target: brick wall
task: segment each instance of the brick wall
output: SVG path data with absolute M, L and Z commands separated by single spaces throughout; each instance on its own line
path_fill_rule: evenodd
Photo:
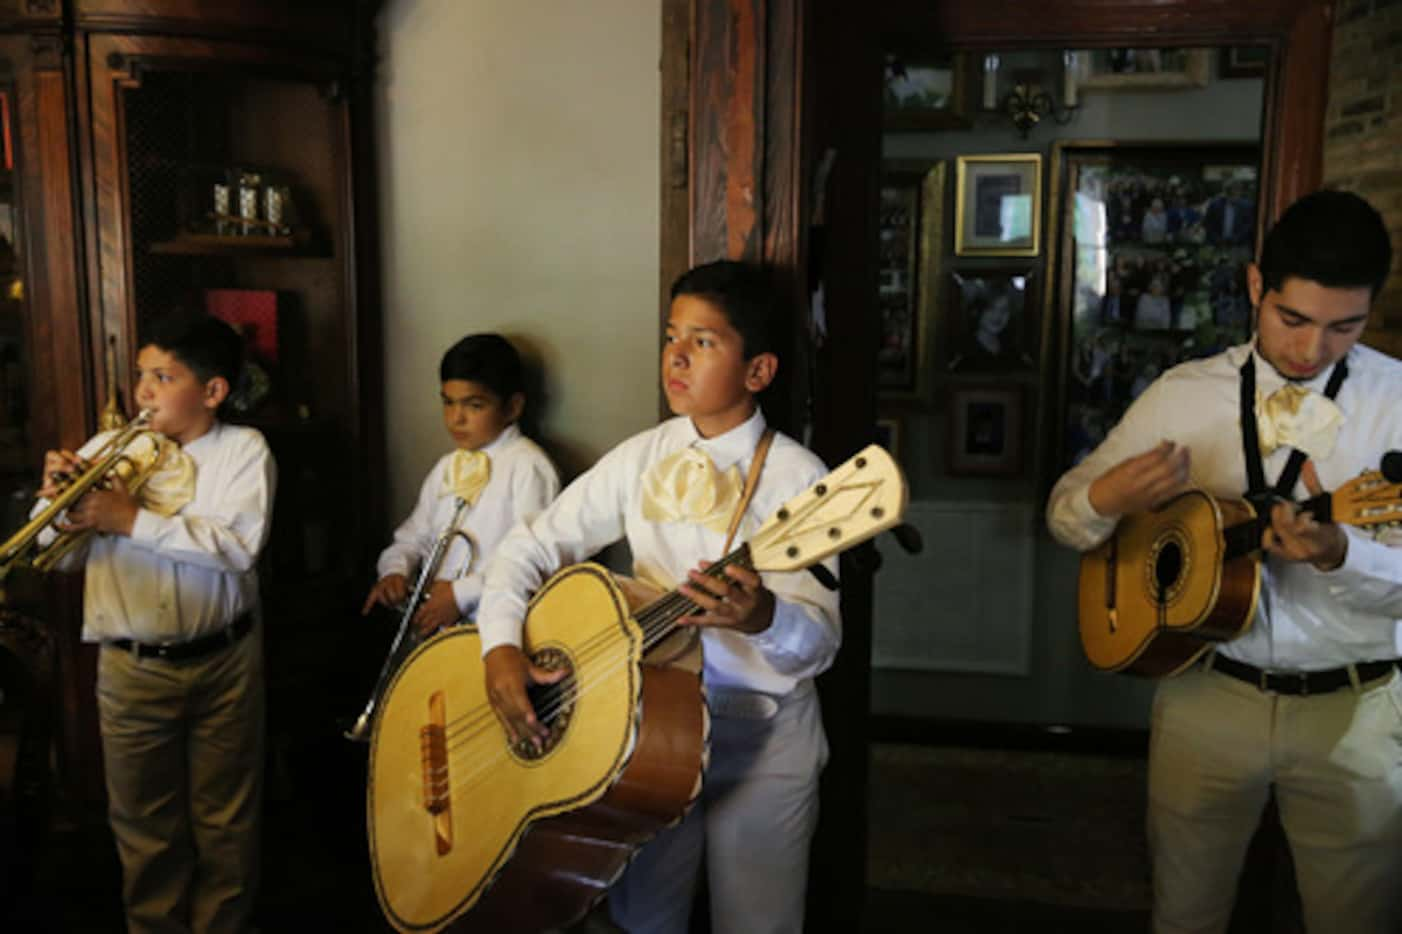
M 1326 186 L 1354 191 L 1364 197 L 1384 214 L 1397 255 L 1391 276 L 1375 307 L 1364 341 L 1397 357 L 1402 357 L 1402 0 L 1341 0 L 1337 5 L 1330 77 L 1330 93 L 1325 125 L 1324 177 Z

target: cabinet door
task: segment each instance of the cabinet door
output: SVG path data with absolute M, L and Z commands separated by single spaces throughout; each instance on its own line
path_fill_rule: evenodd
M 0 491 L 3 508 L 0 530 L 7 539 L 25 520 L 37 487 L 44 450 L 60 447 L 76 448 L 90 435 L 95 414 L 82 317 L 78 256 L 78 216 L 73 165 L 70 63 L 58 38 L 0 35 Z M 91 800 L 101 796 L 102 779 L 91 696 L 95 657 L 79 643 L 81 578 L 57 574 L 45 581 L 17 571 L 6 582 L 6 627 L 0 627 L 0 648 L 23 662 L 39 692 L 26 696 L 23 721 L 59 729 L 58 758 L 61 778 L 70 797 Z M 7 684 L 0 706 L 20 699 Z M 50 703 L 60 708 L 56 717 L 46 715 Z
M 92 121 L 84 141 L 87 182 L 91 185 L 90 279 L 93 283 L 89 344 L 95 360 L 109 339 L 117 344 L 117 385 L 128 387 L 143 323 L 163 315 L 216 313 L 243 329 L 254 368 L 232 418 L 263 430 L 279 462 L 279 491 L 271 541 L 260 568 L 265 596 L 276 595 L 276 616 L 301 617 L 345 602 L 347 578 L 364 570 L 364 528 L 375 512 L 350 505 L 379 502 L 365 450 L 364 413 L 380 407 L 378 383 L 365 381 L 357 356 L 367 353 L 357 297 L 351 147 L 351 111 L 345 93 L 349 67 L 340 59 L 281 47 L 187 38 L 94 34 L 87 37 L 86 69 Z M 283 213 L 269 207 L 275 193 Z

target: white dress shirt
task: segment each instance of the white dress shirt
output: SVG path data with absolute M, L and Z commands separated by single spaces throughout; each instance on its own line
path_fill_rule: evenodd
M 481 599 L 485 568 L 495 548 L 518 521 L 536 515 L 558 496 L 560 485 L 557 471 L 546 454 L 513 423 L 481 450 L 490 460 L 490 475 L 475 504 L 469 506 L 458 527 L 467 535 L 468 542 L 455 535 L 438 571 L 436 579 L 451 581 L 459 612 L 470 617 Z M 456 507 L 454 495 L 444 486 L 444 476 L 455 452 L 443 455 L 426 476 L 414 509 L 394 533 L 393 542 L 380 555 L 377 565 L 378 575 L 401 574 L 413 580 L 437 540 L 452 520 Z
M 186 642 L 217 631 L 258 606 L 257 558 L 269 536 L 277 467 L 264 438 L 256 429 L 215 422 L 208 432 L 182 447 L 196 464 L 194 498 L 173 516 L 163 516 L 142 507 L 139 511 L 130 536 L 93 534 L 86 552 L 83 641 L 100 642 L 123 638 L 151 644 Z M 81 458 L 93 454 L 111 433 L 103 432 L 86 443 L 77 453 Z M 66 558 L 63 568 L 75 567 L 83 560 L 81 551 Z M 47 530 L 39 541 L 52 540 L 52 530 Z
M 653 465 L 686 445 L 696 445 L 706 452 L 721 473 L 734 466 L 746 477 L 757 442 L 767 425 L 759 410 L 745 423 L 720 436 L 704 440 L 688 417 L 676 417 L 624 441 L 565 489 L 558 500 L 534 520 L 517 526 L 499 547 L 487 574 L 487 585 L 477 622 L 485 653 L 500 644 L 519 644 L 528 597 L 557 569 L 584 560 L 606 546 L 626 537 L 633 555 L 635 576 L 663 588 L 674 588 L 700 560 L 721 558 L 725 534 L 690 522 L 651 523 L 642 516 L 642 480 Z M 764 584 L 776 597 L 771 627 L 756 635 L 709 628 L 703 630 L 706 684 L 782 695 L 830 667 L 841 642 L 839 598 L 805 571 L 762 575 Z M 780 433 L 774 438 L 756 490 L 737 533 L 735 548 L 785 503 L 828 473 L 820 458 Z M 835 574 L 837 561 L 830 559 L 825 564 Z
M 1240 367 L 1249 354 L 1255 358 L 1257 388 L 1267 397 L 1287 381 L 1247 343 L 1207 359 L 1185 363 L 1171 369 L 1149 387 L 1093 453 L 1063 476 L 1052 491 L 1047 514 L 1051 531 L 1063 544 L 1085 551 L 1108 539 L 1120 517 L 1098 515 L 1088 500 L 1089 485 L 1107 469 L 1168 439 L 1190 448 L 1192 483 L 1218 497 L 1240 498 L 1248 486 L 1239 417 Z M 1398 656 L 1397 635 L 1402 614 L 1402 555 L 1396 530 L 1344 528 L 1348 539 L 1346 559 L 1340 568 L 1324 573 L 1307 563 L 1286 562 L 1269 555 L 1263 566 L 1261 598 L 1255 623 L 1247 634 L 1218 648 L 1221 654 L 1265 669 L 1317 670 Z M 1402 447 L 1402 417 L 1396 403 L 1402 384 L 1402 363 L 1368 348 L 1356 345 L 1347 356 L 1348 375 L 1335 400 L 1346 418 L 1331 456 L 1314 462 L 1324 489 L 1332 490 L 1366 470 L 1377 470 L 1384 453 Z M 1291 448 L 1280 448 L 1263 459 L 1267 484 L 1274 485 L 1289 458 Z M 1327 370 L 1301 386 L 1322 393 L 1330 375 Z M 1301 481 L 1293 493 L 1298 501 L 1310 496 Z

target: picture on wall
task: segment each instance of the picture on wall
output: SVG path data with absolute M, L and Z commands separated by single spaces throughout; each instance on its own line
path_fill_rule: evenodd
M 932 343 L 931 325 L 940 285 L 940 262 L 944 247 L 945 163 L 932 165 L 889 165 L 883 173 L 880 195 L 878 297 L 881 341 L 878 351 L 878 390 L 883 398 L 917 401 L 927 397 L 929 361 Z
M 1053 147 L 1054 227 L 1057 239 L 1058 294 L 1054 305 L 1062 316 L 1067 352 L 1062 364 L 1062 421 L 1056 463 L 1075 464 L 1098 445 L 1132 401 L 1165 370 L 1183 360 L 1208 356 L 1249 337 L 1251 312 L 1244 272 L 1253 255 L 1258 219 L 1259 148 L 1254 145 L 1127 145 L 1062 143 Z
M 1035 256 L 1040 250 L 1041 176 L 1042 158 L 1040 154 L 965 155 L 957 157 L 956 204 L 956 254 L 963 256 Z
M 1205 86 L 1209 79 L 1212 50 L 1196 48 L 1111 48 L 1079 52 L 1076 59 L 1079 68 L 1078 85 L 1084 90 L 1114 90 L 1185 89 Z
M 971 126 L 968 109 L 969 69 L 967 58 L 963 53 L 942 53 L 911 55 L 887 53 L 884 66 L 884 121 L 886 129 L 897 131 L 919 131 L 961 129 Z
M 1022 471 L 1023 405 L 1023 386 L 1015 384 L 971 385 L 965 384 L 951 387 L 950 400 L 947 472 L 954 475 L 1016 475 Z
M 1033 309 L 1031 268 L 997 270 L 968 270 L 952 273 L 948 318 L 949 371 L 966 372 L 1031 369 L 1036 365 L 1035 348 L 1038 328 Z

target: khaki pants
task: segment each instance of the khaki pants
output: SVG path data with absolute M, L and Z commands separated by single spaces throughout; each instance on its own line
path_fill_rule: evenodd
M 1150 759 L 1148 830 L 1154 870 L 1154 930 L 1160 934 L 1223 932 L 1227 928 L 1246 847 L 1259 822 L 1272 783 L 1275 787 L 1282 825 L 1294 858 L 1307 930 L 1313 934 L 1393 934 L 1402 929 L 1402 685 L 1397 674 L 1357 687 L 1306 697 L 1275 695 L 1219 673 L 1196 668 L 1160 684 L 1154 703 Z
M 139 658 L 127 651 L 104 646 L 99 659 L 97 693 L 111 825 L 123 867 L 123 892 L 129 931 L 136 934 L 244 932 L 250 930 L 258 873 L 258 846 L 264 734 L 264 706 L 261 631 L 257 628 L 231 647 L 185 663 Z

